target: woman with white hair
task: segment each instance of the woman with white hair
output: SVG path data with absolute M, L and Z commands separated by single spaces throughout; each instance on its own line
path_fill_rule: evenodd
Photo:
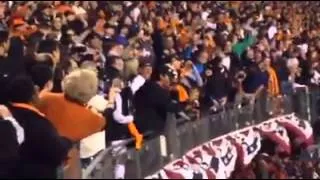
M 63 93 L 43 93 L 40 99 L 39 108 L 53 124 L 61 136 L 67 137 L 73 141 L 77 142 L 93 134 L 104 130 L 106 122 L 103 116 L 86 107 L 89 100 L 97 94 L 98 86 L 98 79 L 94 71 L 83 69 L 78 69 L 73 71 L 64 78 L 62 82 Z M 78 157 L 77 148 L 74 148 L 69 154 L 71 163 L 70 167 L 78 163 L 76 160 Z M 71 173 L 78 173 L 71 168 Z

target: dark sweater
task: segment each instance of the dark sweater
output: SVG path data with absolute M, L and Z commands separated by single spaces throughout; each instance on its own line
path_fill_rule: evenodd
M 72 146 L 72 142 L 65 138 L 59 136 L 58 133 L 51 123 L 41 114 L 36 110 L 31 109 L 33 108 L 21 108 L 10 106 L 9 108 L 13 115 L 21 126 L 24 128 L 26 140 L 21 144 L 19 151 L 19 160 L 15 170 L 16 176 L 18 178 L 57 178 L 57 167 L 63 163 L 67 156 L 69 150 Z
M 155 82 L 149 81 L 144 84 L 136 93 L 134 97 L 134 107 L 136 108 L 135 119 L 135 123 L 138 128 L 140 132 L 144 133 L 148 131 L 152 131 L 159 132 L 163 131 L 165 126 L 167 112 L 172 112 L 174 113 L 179 112 L 178 104 L 172 102 L 171 100 L 169 91 L 163 89 L 160 85 Z
M 0 141 L 0 178 L 9 178 L 13 177 L 14 170 L 13 172 L 13 170 L 17 162 L 19 155 L 19 145 L 17 139 L 16 132 L 14 128 L 10 122 L 2 119 L 0 117 L 0 137 L 2 137 Z
M 113 116 L 113 112 L 117 110 L 121 110 L 123 116 L 127 116 L 132 115 L 133 108 L 132 105 L 132 96 L 133 96 L 130 88 L 126 86 L 120 93 L 121 98 L 121 102 L 116 102 L 114 111 L 111 112 L 109 118 L 105 118 L 109 120 L 107 125 L 106 128 L 106 138 L 107 142 L 111 142 L 111 141 L 127 139 L 131 137 L 131 136 L 128 129 L 128 125 L 126 124 L 120 124 L 119 121 L 121 121 Z

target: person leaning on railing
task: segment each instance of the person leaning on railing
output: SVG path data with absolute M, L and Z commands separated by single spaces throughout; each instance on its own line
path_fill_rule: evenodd
M 111 117 L 107 127 L 106 134 L 107 142 L 111 142 L 111 146 L 113 146 L 112 151 L 112 155 L 116 158 L 116 163 L 114 169 L 114 179 L 125 179 L 125 170 L 126 154 L 127 148 L 125 144 L 122 144 L 132 136 L 135 138 L 136 143 L 135 144 L 136 149 L 140 150 L 142 146 L 143 135 L 139 132 L 134 123 L 132 100 L 133 94 L 129 86 L 125 86 L 123 81 L 117 77 L 113 82 L 111 90 L 115 88 L 120 89 L 114 96 L 115 107 L 112 111 L 112 116 L 111 114 L 107 117 Z
M 175 84 L 172 82 L 176 82 L 177 76 L 172 70 L 165 65 L 160 71 L 157 82 L 151 81 L 147 81 L 136 93 L 133 99 L 135 110 L 135 122 L 138 128 L 141 133 L 145 133 L 149 131 L 156 132 L 156 133 L 164 131 L 165 124 L 167 117 L 168 112 L 183 114 L 180 112 L 182 112 L 178 102 L 173 101 L 170 96 L 170 89 Z M 183 116 L 187 119 L 190 118 L 186 116 Z
M 72 72 L 63 79 L 62 85 L 64 93 L 43 93 L 40 100 L 39 109 L 44 113 L 57 129 L 60 135 L 66 136 L 75 142 L 77 142 L 95 133 L 102 131 L 106 124 L 104 117 L 100 114 L 92 111 L 86 107 L 89 100 L 97 94 L 98 80 L 95 71 L 80 69 Z M 70 153 L 71 158 L 70 163 L 74 165 L 80 162 L 76 162 L 78 158 L 77 148 L 75 147 Z M 74 176 L 76 172 L 78 177 L 79 170 L 73 168 L 75 167 L 70 167 L 71 172 L 67 176 Z

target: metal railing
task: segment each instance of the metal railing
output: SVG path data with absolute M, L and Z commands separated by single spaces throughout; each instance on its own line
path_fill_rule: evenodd
M 236 108 L 238 107 L 228 108 L 217 114 L 203 114 L 200 120 L 190 121 L 182 123 L 178 126 L 178 121 L 173 114 L 168 114 L 168 118 L 164 134 L 145 140 L 145 145 L 139 152 L 132 148 L 127 151 L 126 178 L 138 179 L 143 178 L 155 172 L 173 160 L 179 158 L 189 150 L 196 146 L 219 136 L 247 126 L 257 124 L 268 119 L 278 114 L 270 114 L 270 108 L 267 108 L 267 104 L 271 101 L 268 96 L 262 95 L 256 102 L 253 109 L 248 107 Z M 319 88 L 314 88 L 310 89 L 306 87 L 296 88 L 294 93 L 283 96 L 281 108 L 283 114 L 295 112 L 298 117 L 314 122 L 319 118 L 319 114 L 320 92 Z M 114 157 L 110 154 L 112 147 L 110 147 L 101 152 L 82 173 L 82 179 L 112 179 L 113 175 Z M 133 142 L 130 140 L 124 143 Z

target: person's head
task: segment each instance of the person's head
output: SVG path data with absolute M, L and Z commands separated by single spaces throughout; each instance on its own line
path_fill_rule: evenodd
M 64 78 L 62 82 L 62 88 L 64 93 L 67 98 L 81 104 L 86 104 L 92 97 L 96 95 L 98 88 L 98 79 L 96 73 L 90 70 L 84 69 L 78 69 L 73 71 Z
M 93 33 L 91 34 L 87 37 L 87 42 L 89 46 L 97 50 L 101 50 L 103 45 L 103 43 L 100 37 L 99 36 L 99 35 Z
M 227 41 L 224 48 L 224 53 L 227 53 L 225 54 L 230 53 L 232 52 L 232 43 L 229 41 Z
M 110 57 L 111 65 L 111 66 L 121 72 L 123 71 L 124 67 L 124 63 L 123 59 L 119 57 L 113 56 L 114 57 Z
M 43 15 L 48 16 L 52 15 L 51 14 L 51 10 L 50 6 L 46 5 L 43 5 L 42 10 L 43 11 L 41 11 Z
M 254 52 L 254 61 L 259 62 L 263 60 L 263 57 L 261 52 L 257 50 Z
M 47 65 L 43 64 L 37 64 L 33 66 L 32 67 L 30 71 L 30 75 L 34 83 L 39 89 L 39 91 L 45 90 L 50 91 L 52 90 L 53 86 L 53 71 L 51 67 Z
M 115 44 L 112 44 L 109 51 L 108 52 L 109 54 L 107 55 L 112 56 L 118 56 L 118 57 L 122 55 L 124 50 L 124 46 L 123 45 L 118 43 L 113 43 Z
M 128 27 L 125 26 L 121 28 L 120 33 L 122 35 L 126 36 L 127 37 L 129 33 L 129 31 Z
M 295 58 L 289 58 L 287 61 L 287 67 L 291 73 L 295 73 L 299 67 L 299 63 L 298 59 L 294 57 Z
M 42 40 L 39 44 L 37 53 L 47 53 L 52 55 L 53 60 L 55 64 L 59 62 L 60 60 L 60 51 L 59 46 L 57 42 L 58 41 L 52 40 Z
M 254 54 L 255 54 L 253 49 L 249 48 L 250 49 L 247 49 L 246 55 L 248 59 L 249 59 L 253 60 L 254 58 Z
M 105 34 L 104 32 L 105 36 L 113 37 L 115 34 L 115 28 L 107 24 L 104 26 L 105 30 Z
M 123 89 L 125 86 L 124 81 L 120 78 L 115 78 L 114 80 L 113 78 L 112 84 L 112 88 Z
M 174 81 L 175 83 L 178 78 L 178 76 L 176 72 L 172 69 L 167 66 L 165 66 L 160 70 L 159 75 L 159 81 L 158 81 L 161 87 L 166 89 L 170 89 L 170 88 L 172 85 Z
M 96 73 L 98 73 L 98 71 L 96 63 L 92 61 L 85 61 L 81 63 L 80 67 L 81 69 L 85 69 L 90 70 Z
M 20 75 L 13 78 L 8 85 L 6 91 L 7 98 L 10 103 L 25 103 L 30 104 L 37 103 L 38 99 L 38 94 L 39 90 L 38 89 L 33 82 L 31 77 L 23 75 Z
M 207 52 L 208 51 L 201 51 L 198 58 L 199 63 L 204 64 L 206 64 L 208 62 L 209 56 Z
M 65 15 L 67 19 L 67 21 L 69 21 L 70 22 L 75 20 L 76 19 L 76 15 L 72 12 L 68 11 L 68 13 L 67 11 Z
M 265 58 L 264 59 L 264 63 L 266 68 L 272 67 L 271 66 L 271 58 L 267 57 Z
M 60 17 L 56 17 L 53 21 L 53 28 L 58 31 L 60 31 L 62 27 L 62 19 Z
M 171 64 L 175 70 L 180 70 L 183 62 L 182 61 L 179 57 L 175 56 L 174 55 L 171 59 Z
M 166 49 L 170 49 L 174 47 L 174 41 L 172 37 L 170 36 L 168 37 L 167 37 L 164 45 Z
M 139 74 L 145 78 L 146 79 L 150 79 L 153 71 L 152 64 L 150 63 L 140 63 L 139 66 Z
M 132 24 L 132 19 L 128 16 L 127 15 L 124 19 L 124 24 L 128 26 L 131 26 Z

